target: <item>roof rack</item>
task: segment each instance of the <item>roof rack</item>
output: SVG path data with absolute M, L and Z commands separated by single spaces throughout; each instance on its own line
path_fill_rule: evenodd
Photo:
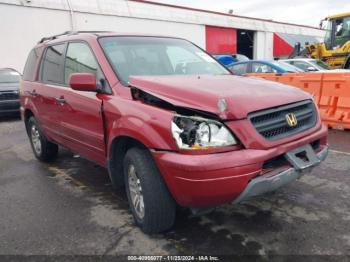
M 43 43 L 43 42 L 52 40 L 56 39 L 60 36 L 69 35 L 73 35 L 81 33 L 91 33 L 95 34 L 100 33 L 107 33 L 112 31 L 66 31 L 63 33 L 47 37 L 43 37 L 38 43 Z
M 66 31 L 66 32 L 59 34 L 47 37 L 43 37 L 38 43 L 42 43 L 46 41 L 53 40 L 60 36 L 66 35 L 70 35 L 73 31 Z

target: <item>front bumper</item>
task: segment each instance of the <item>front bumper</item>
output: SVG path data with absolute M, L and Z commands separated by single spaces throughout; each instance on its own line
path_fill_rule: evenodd
M 299 178 L 304 174 L 311 171 L 311 167 L 312 168 L 322 162 L 327 157 L 328 153 L 328 146 L 325 146 L 318 154 L 314 154 L 311 146 L 303 146 L 305 147 L 298 148 L 296 153 L 292 152 L 286 153 L 286 158 L 294 166 L 274 175 L 274 172 L 263 175 L 253 179 L 249 182 L 246 188 L 232 203 L 239 203 L 248 199 L 264 194 L 268 192 L 274 191 L 283 186 Z M 294 155 L 302 151 L 307 152 L 308 161 L 300 161 L 300 159 Z
M 4 101 L 0 101 L 0 116 L 4 115 L 8 115 L 21 112 L 20 111 L 20 104 L 19 100 L 2 100 Z
M 231 202 L 240 197 L 249 185 L 251 181 L 263 176 L 266 179 L 290 168 L 295 168 L 290 164 L 286 166 L 281 170 L 274 169 L 268 176 L 264 171 L 264 164 L 273 159 L 306 145 L 319 141 L 318 153 L 324 151 L 327 146 L 327 128 L 323 125 L 319 130 L 309 135 L 294 141 L 267 149 L 246 149 L 228 152 L 203 155 L 187 155 L 174 152 L 156 151 L 152 151 L 153 156 L 168 188 L 177 203 L 183 206 L 195 208 L 210 207 L 216 206 L 225 203 Z M 291 177 L 284 177 L 283 181 L 293 180 L 294 175 Z M 256 185 L 254 190 L 251 189 L 249 195 L 256 194 Z M 243 196 L 240 201 L 248 198 Z

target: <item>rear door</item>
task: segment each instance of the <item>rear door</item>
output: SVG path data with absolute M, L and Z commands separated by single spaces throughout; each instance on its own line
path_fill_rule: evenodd
M 63 72 L 64 66 L 64 56 L 66 48 L 66 43 L 62 43 L 49 46 L 46 48 L 41 65 L 39 76 L 39 83 L 32 87 L 31 95 L 35 101 L 35 105 L 38 112 L 38 116 L 41 127 L 47 136 L 59 143 L 63 142 L 60 130 L 61 124 L 62 105 L 59 101 L 62 90 L 65 89 L 64 84 Z
M 64 144 L 75 152 L 99 163 L 104 164 L 105 158 L 104 128 L 103 124 L 102 105 L 102 95 L 95 92 L 88 92 L 72 90 L 69 86 L 69 78 L 72 73 L 91 73 L 95 74 L 99 85 L 101 82 L 106 83 L 105 79 L 94 55 L 87 42 L 69 42 L 67 48 L 64 69 L 64 84 L 66 87 L 61 91 L 60 96 L 62 100 L 61 115 L 61 133 L 65 140 Z

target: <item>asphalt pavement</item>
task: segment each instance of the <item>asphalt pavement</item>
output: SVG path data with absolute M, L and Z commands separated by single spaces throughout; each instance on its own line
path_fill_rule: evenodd
M 34 158 L 24 128 L 23 122 L 16 118 L 0 119 L 0 255 L 134 255 L 138 254 L 159 255 L 201 254 L 222 255 L 253 255 L 264 257 L 276 255 L 320 255 L 337 256 L 350 255 L 350 131 L 339 131 L 331 130 L 329 140 L 332 149 L 326 161 L 299 180 L 275 192 L 239 205 L 224 205 L 219 207 L 212 213 L 199 217 L 192 216 L 187 210 L 180 209 L 177 216 L 177 221 L 172 231 L 152 236 L 144 235 L 134 224 L 128 209 L 125 192 L 113 192 L 106 170 L 61 148 L 59 158 L 50 164 L 41 163 Z

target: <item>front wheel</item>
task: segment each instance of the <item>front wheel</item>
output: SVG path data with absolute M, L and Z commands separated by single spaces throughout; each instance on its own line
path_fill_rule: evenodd
M 55 144 L 47 140 L 47 139 L 42 132 L 39 127 L 35 118 L 34 117 L 30 117 L 27 123 L 27 130 L 31 145 L 34 154 L 37 159 L 44 162 L 48 162 L 53 160 L 57 155 L 58 151 L 58 146 Z
M 176 208 L 176 204 L 169 192 L 151 155 L 146 149 L 133 148 L 127 151 L 124 161 L 124 177 L 129 205 L 136 223 L 144 232 L 149 234 L 162 232 L 172 227 L 175 220 Z

